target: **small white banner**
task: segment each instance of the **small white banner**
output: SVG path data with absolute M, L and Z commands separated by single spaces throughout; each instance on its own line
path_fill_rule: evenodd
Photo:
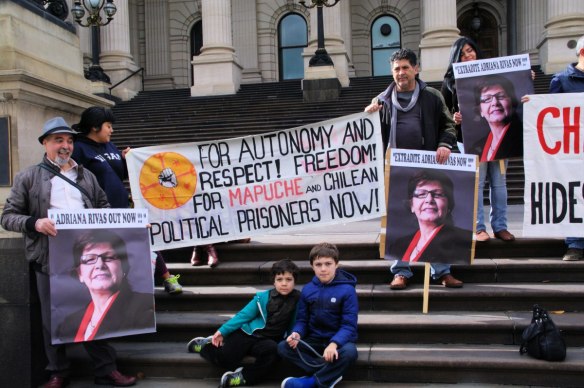
M 81 229 L 85 227 L 93 229 L 128 228 L 135 227 L 145 227 L 148 223 L 148 213 L 147 209 L 120 209 L 105 208 L 101 209 L 76 209 L 68 211 L 60 209 L 60 210 L 48 209 L 48 217 L 54 221 L 57 229 Z

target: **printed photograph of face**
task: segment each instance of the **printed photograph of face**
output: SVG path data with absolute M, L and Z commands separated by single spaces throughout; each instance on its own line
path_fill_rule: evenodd
M 530 70 L 523 70 L 509 73 L 484 75 L 456 80 L 457 90 L 459 97 L 460 110 L 463 118 L 462 123 L 462 131 L 464 140 L 465 152 L 478 155 L 481 162 L 517 157 L 523 156 L 523 132 L 521 96 L 528 94 L 533 94 L 533 84 Z
M 419 181 L 410 195 L 409 203 L 411 211 L 416 217 L 419 224 L 424 223 L 431 224 L 435 226 L 439 226 L 445 223 L 447 217 L 451 217 L 453 198 L 451 188 L 447 188 L 444 183 L 437 180 L 431 181 Z
M 112 247 L 112 243 L 106 242 L 99 242 L 101 243 L 88 244 L 84 246 L 80 256 L 80 260 L 77 269 L 77 274 L 81 283 L 83 283 L 91 294 L 104 294 L 109 295 L 119 290 L 126 275 L 129 270 L 127 254 L 121 247 L 116 250 Z
M 60 230 L 56 238 L 50 238 L 49 257 L 51 273 L 52 335 L 53 343 L 77 342 L 145 332 L 154 328 L 153 305 L 153 280 L 147 232 L 146 228 L 130 228 L 124 229 Z M 120 310 L 123 303 L 125 309 L 136 306 L 141 312 L 127 315 L 136 317 L 135 323 L 122 317 Z
M 470 172 L 408 167 L 391 167 L 390 174 L 386 237 L 386 251 L 385 258 L 389 260 L 419 261 L 441 263 L 470 263 L 474 216 L 475 174 Z

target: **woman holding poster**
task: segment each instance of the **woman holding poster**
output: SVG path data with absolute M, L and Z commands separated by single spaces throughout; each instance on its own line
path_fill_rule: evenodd
M 489 181 L 491 210 L 490 215 L 490 222 L 496 237 L 500 238 L 505 241 L 511 241 L 516 238 L 507 230 L 507 195 L 506 176 L 507 160 L 495 161 L 485 161 L 481 160 L 479 167 L 478 202 L 476 236 L 477 241 L 488 241 L 490 237 L 484 221 L 483 197 L 485 183 Z M 444 79 L 441 91 L 446 102 L 451 111 L 459 133 L 459 140 L 463 140 L 461 128 L 462 118 L 458 101 L 458 95 L 454 78 L 453 64 L 483 59 L 483 55 L 477 45 L 471 38 L 461 37 L 452 45 L 450 56 L 450 63 Z M 464 153 L 466 148 L 459 142 L 459 149 Z M 481 139 L 481 150 L 487 140 Z M 495 100 L 496 105 L 499 101 L 499 96 L 490 100 Z M 484 95 L 485 103 L 488 97 Z M 485 131 L 488 137 L 489 131 Z M 480 107 L 480 100 L 478 106 Z
M 406 207 L 410 213 L 414 214 L 417 220 L 418 230 L 411 235 L 400 238 L 390 245 L 389 256 L 394 259 L 412 262 L 451 263 L 459 257 L 468 257 L 472 243 L 472 231 L 459 228 L 453 225 L 452 212 L 455 206 L 453 182 L 446 174 L 438 170 L 424 169 L 411 176 L 408 182 Z
M 154 315 L 154 302 L 152 294 L 134 292 L 127 280 L 130 269 L 126 244 L 117 234 L 105 229 L 96 229 L 79 235 L 73 246 L 74 267 L 71 275 L 86 287 L 91 299 L 87 306 L 67 317 L 59 327 L 57 331 L 57 337 L 63 342 L 78 342 L 89 341 L 121 335 L 150 332 L 155 328 Z
M 129 146 L 120 153 L 111 139 L 115 117 L 111 109 L 95 106 L 84 109 L 79 123 L 73 125 L 73 129 L 80 132 L 75 141 L 75 147 L 71 158 L 95 174 L 100 186 L 106 193 L 108 201 L 113 208 L 130 208 L 129 194 L 123 182 L 127 175 L 127 169 L 125 161 L 126 155 L 130 150 Z M 163 280 L 165 291 L 171 294 L 177 294 L 182 292 L 182 287 L 178 282 L 179 275 L 171 275 L 160 252 L 155 252 L 155 275 L 160 276 Z

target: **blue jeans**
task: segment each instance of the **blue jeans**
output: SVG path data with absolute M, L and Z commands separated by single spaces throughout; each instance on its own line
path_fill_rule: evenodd
M 490 201 L 491 205 L 490 214 L 490 221 L 493 232 L 498 232 L 507 229 L 507 197 L 506 172 L 508 161 L 504 159 L 505 172 L 503 172 L 500 165 L 500 161 L 484 162 L 480 163 L 479 168 L 478 198 L 477 219 L 476 231 L 486 230 L 484 219 L 483 198 L 484 185 L 487 179 L 490 185 Z
M 584 238 L 576 237 L 568 237 L 564 240 L 568 248 L 584 249 Z
M 404 261 L 400 260 L 395 260 L 390 269 L 393 276 L 398 275 L 408 278 L 413 276 L 410 266 L 409 262 Z M 450 264 L 433 263 L 431 266 L 431 277 L 434 279 L 438 279 L 445 275 L 450 274 Z
M 358 358 L 358 353 L 354 343 L 347 343 L 337 349 L 338 355 L 338 359 L 332 362 L 325 362 L 322 357 L 318 357 L 308 350 L 303 344 L 299 344 L 297 348 L 302 353 L 302 357 L 310 364 L 317 365 L 324 363 L 324 366 L 310 366 L 301 359 L 296 349 L 292 349 L 284 339 L 278 345 L 278 352 L 281 357 L 289 361 L 314 377 L 319 387 L 330 387 L 335 385 L 345 372 Z M 322 339 L 308 337 L 303 340 L 321 355 L 330 342 Z

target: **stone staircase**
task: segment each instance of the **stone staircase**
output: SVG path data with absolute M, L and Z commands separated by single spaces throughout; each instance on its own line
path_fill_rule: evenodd
M 316 103 L 307 103 L 303 101 L 301 85 L 299 80 L 270 83 L 242 85 L 241 90 L 235 95 L 212 97 L 190 97 L 190 89 L 177 89 L 141 92 L 131 101 L 118 103 L 113 110 L 117 118 L 113 140 L 119 148 L 123 148 L 127 146 L 138 147 L 176 143 L 212 140 L 258 134 L 305 125 L 359 112 L 370 102 L 371 98 L 383 91 L 392 80 L 390 76 L 383 77 L 361 77 L 351 79 L 350 87 L 342 88 L 339 100 Z M 509 204 L 523 204 L 523 189 L 524 181 L 523 164 L 521 160 L 510 160 L 507 180 L 508 186 Z M 539 67 L 533 67 L 537 74 L 534 84 L 536 93 L 547 93 L 550 77 L 542 73 Z M 431 86 L 440 89 L 440 82 L 432 82 Z M 484 196 L 486 205 L 489 203 L 488 193 Z
M 347 386 L 375 383 L 383 385 L 467 384 L 478 385 L 490 384 L 529 386 L 581 387 L 584 375 L 584 262 L 563 262 L 560 258 L 565 248 L 562 240 L 521 238 L 511 243 L 493 241 L 478 244 L 474 264 L 454 266 L 452 272 L 466 283 L 463 289 L 447 289 L 433 283 L 430 287 L 429 314 L 422 314 L 423 264 L 413 264 L 414 277 L 411 286 L 401 292 L 388 289 L 389 263 L 378 258 L 378 245 L 375 236 L 364 240 L 340 229 L 337 234 L 313 235 L 309 229 L 299 241 L 285 235 L 254 239 L 250 244 L 217 244 L 221 264 L 215 268 L 189 266 L 190 249 L 181 249 L 164 252 L 172 273 L 181 273 L 181 282 L 185 288 L 182 295 L 167 295 L 159 285 L 156 289 L 157 333 L 130 337 L 113 341 L 119 355 L 119 366 L 122 370 L 143 375 L 147 381 L 164 381 L 163 386 L 172 387 L 176 378 L 197 387 L 218 381 L 223 371 L 208 364 L 197 355 L 186 353 L 186 344 L 192 337 L 210 335 L 246 303 L 256 291 L 270 287 L 269 270 L 273 261 L 285 258 L 293 259 L 301 269 L 298 286 L 305 284 L 313 276 L 307 258 L 310 248 L 319 238 L 337 243 L 341 253 L 341 266 L 358 277 L 359 315 L 359 360 L 343 380 Z M 551 363 L 519 355 L 520 335 L 530 320 L 530 311 L 534 302 L 553 312 L 553 319 L 561 329 L 568 346 L 568 358 L 563 362 Z M 281 363 L 264 386 L 277 387 L 282 378 L 293 372 L 293 367 Z M 82 351 L 78 353 L 79 372 L 91 373 Z M 359 230 L 359 222 L 352 229 Z

